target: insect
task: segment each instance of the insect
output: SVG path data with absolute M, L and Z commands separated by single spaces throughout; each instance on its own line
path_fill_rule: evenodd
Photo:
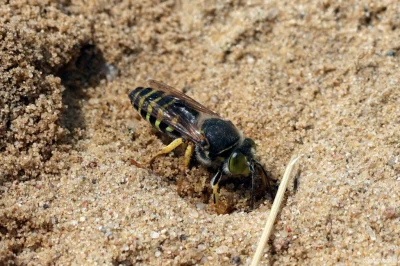
M 223 119 L 216 113 L 205 107 L 185 94 L 170 86 L 158 81 L 150 79 L 148 82 L 149 87 L 138 87 L 129 93 L 130 100 L 134 108 L 136 109 L 143 119 L 147 120 L 153 127 L 174 139 L 169 145 L 165 147 L 150 160 L 150 165 L 159 156 L 169 153 L 182 144 L 186 144 L 187 146 L 184 157 L 184 163 L 183 167 L 187 168 L 190 162 L 193 152 L 195 152 L 197 160 L 203 165 L 216 170 L 215 174 L 211 180 L 211 185 L 213 192 L 214 203 L 219 202 L 218 190 L 222 175 L 247 177 L 251 176 L 252 181 L 251 192 L 251 206 L 254 207 L 254 194 L 255 172 L 257 168 L 261 170 L 261 174 L 264 186 L 268 186 L 271 193 L 270 185 L 265 169 L 255 158 L 256 146 L 254 141 L 249 138 L 244 138 L 242 134 L 234 125 L 231 121 Z

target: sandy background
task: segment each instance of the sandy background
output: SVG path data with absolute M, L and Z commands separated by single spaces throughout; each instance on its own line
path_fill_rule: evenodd
M 154 172 L 135 167 L 131 159 L 144 163 L 166 143 L 131 107 L 127 93 L 151 77 L 173 85 L 233 122 L 257 143 L 259 158 L 277 184 L 290 158 L 302 153 L 297 181 L 291 185 L 263 261 L 263 265 L 372 265 L 400 265 L 400 71 L 400 1 L 295 1 L 136 1 L 17 1 L 0 1 L 0 265 L 72 264 L 101 265 L 245 265 L 250 262 L 271 206 L 270 197 L 259 197 L 255 209 L 250 212 L 247 205 L 249 197 L 248 182 L 226 182 L 221 189 L 224 201 L 231 204 L 229 213 L 218 215 L 219 210 L 209 204 L 208 172 L 195 164 L 188 173 L 180 173 L 177 167 L 183 158 L 172 154 L 157 163 Z

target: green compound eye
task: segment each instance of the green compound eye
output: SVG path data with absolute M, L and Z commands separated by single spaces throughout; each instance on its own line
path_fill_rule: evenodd
M 233 152 L 230 157 L 229 160 L 229 171 L 234 175 L 248 175 L 250 172 L 249 165 L 248 167 L 246 156 L 239 152 Z

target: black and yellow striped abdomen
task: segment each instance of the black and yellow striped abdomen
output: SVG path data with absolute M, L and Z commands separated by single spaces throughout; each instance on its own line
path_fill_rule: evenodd
M 129 97 L 133 106 L 139 113 L 146 120 L 157 129 L 162 132 L 170 135 L 173 137 L 181 137 L 181 135 L 178 131 L 174 130 L 174 126 L 180 121 L 184 121 L 193 123 L 197 120 L 199 113 L 188 106 L 175 96 L 166 94 L 165 92 L 151 88 L 138 87 L 129 94 Z
M 160 131 L 164 133 L 169 133 L 174 136 L 179 137 L 176 131 L 166 123 L 162 121 L 165 108 L 174 103 L 174 97 L 166 95 L 161 91 L 154 90 L 151 88 L 138 87 L 129 94 L 129 97 L 134 108 L 138 111 L 142 118 L 146 120 L 154 127 Z

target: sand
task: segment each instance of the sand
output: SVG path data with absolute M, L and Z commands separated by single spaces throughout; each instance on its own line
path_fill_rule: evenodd
M 130 104 L 127 94 L 150 77 L 174 86 L 234 123 L 247 136 L 255 140 L 259 159 L 277 186 L 291 157 L 301 155 L 296 179 L 292 180 L 261 265 L 400 265 L 400 75 L 399 69 L 400 43 L 400 3 L 393 1 L 299 1 L 295 3 L 279 1 L 89 1 L 1 1 L 0 13 L 0 264 L 5 265 L 249 265 L 272 204 L 272 197 L 258 188 L 254 211 L 249 208 L 249 180 L 226 180 L 221 187 L 222 206 L 214 206 L 211 201 L 209 184 L 210 172 L 194 162 L 188 171 L 180 172 L 179 167 L 183 160 L 179 151 L 157 161 L 153 170 L 138 167 L 135 162 L 144 163 L 169 142 L 139 117 Z

